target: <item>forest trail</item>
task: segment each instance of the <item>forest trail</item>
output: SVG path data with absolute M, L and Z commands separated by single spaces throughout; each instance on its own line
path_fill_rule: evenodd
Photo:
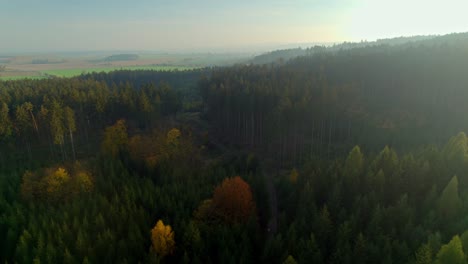
M 264 177 L 265 183 L 267 189 L 269 206 L 270 208 L 270 218 L 268 222 L 267 229 L 267 231 L 269 235 L 270 236 L 274 235 L 277 231 L 278 225 L 278 208 L 277 195 L 275 187 L 273 181 L 273 174 L 274 173 L 270 172 L 268 173 L 264 173 Z
M 277 194 L 274 182 L 274 177 L 279 174 L 277 170 L 270 169 L 263 173 L 264 182 L 268 197 L 268 203 L 270 215 L 267 223 L 266 230 L 269 236 L 276 234 L 278 227 L 278 205 Z M 177 116 L 174 121 L 173 125 L 180 126 L 183 124 L 188 124 L 195 136 L 194 138 L 199 144 L 203 144 L 203 138 L 205 133 L 214 130 L 206 122 L 201 119 L 199 111 L 196 113 L 191 113 Z M 215 151 L 224 155 L 231 152 L 215 135 L 208 138 L 212 149 L 217 150 Z M 273 161 L 264 161 L 265 165 L 265 168 L 275 168 Z M 213 160 L 209 158 L 204 162 L 210 162 Z M 219 156 L 215 158 L 219 160 Z

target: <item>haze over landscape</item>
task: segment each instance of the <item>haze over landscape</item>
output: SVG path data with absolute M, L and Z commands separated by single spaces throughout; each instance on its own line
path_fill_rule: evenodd
M 90 0 L 72 1 L 47 0 L 43 1 L 11 0 L 0 0 L 0 52 L 44 52 L 96 50 L 135 50 L 180 52 L 209 51 L 258 51 L 262 49 L 280 48 L 286 44 L 327 43 L 368 40 L 403 36 L 444 34 L 464 31 L 468 26 L 464 10 L 468 9 L 468 2 L 461 0 L 434 1 L 416 0 L 409 1 L 403 0 L 390 1 L 378 0 L 308 0 L 288 1 L 270 0 L 244 1 L 185 0 L 177 1 L 151 0 L 133 1 L 96 1 Z
M 36 264 L 149 263 L 383 264 L 468 264 L 468 25 L 466 0 L 427 1 L 419 0 L 297 0 L 182 1 L 0 0 L 0 263 Z

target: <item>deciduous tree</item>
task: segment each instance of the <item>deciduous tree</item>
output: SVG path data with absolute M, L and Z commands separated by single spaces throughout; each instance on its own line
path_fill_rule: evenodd
M 170 225 L 164 225 L 163 220 L 158 220 L 154 227 L 151 231 L 151 240 L 152 242 L 151 251 L 162 257 L 173 253 L 175 246 L 174 233 Z
M 253 216 L 255 212 L 255 206 L 249 184 L 237 175 L 236 177 L 226 179 L 215 189 L 213 197 L 213 206 L 217 215 L 227 222 L 245 222 L 249 220 L 249 218 Z
M 114 125 L 106 128 L 104 133 L 104 137 L 101 146 L 102 151 L 105 153 L 115 157 L 119 152 L 127 147 L 128 143 L 128 137 L 126 125 L 126 121 L 121 119 L 117 121 Z

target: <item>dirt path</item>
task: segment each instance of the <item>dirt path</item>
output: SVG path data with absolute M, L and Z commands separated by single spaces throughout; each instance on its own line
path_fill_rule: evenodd
M 274 174 L 270 171 L 271 172 L 264 173 L 265 187 L 266 185 L 268 195 L 268 199 L 270 210 L 270 218 L 268 222 L 267 231 L 269 235 L 270 236 L 274 235 L 277 231 L 278 227 L 278 208 L 277 195 L 273 180 L 273 176 Z

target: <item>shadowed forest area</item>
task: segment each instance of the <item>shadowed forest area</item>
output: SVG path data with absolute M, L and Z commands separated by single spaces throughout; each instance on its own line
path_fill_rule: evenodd
M 249 62 L 231 66 L 164 72 L 145 70 L 85 74 L 72 78 L 0 81 L 0 262 L 5 263 L 412 263 L 468 263 L 468 117 L 468 73 L 468 34 L 453 34 L 440 37 L 389 40 L 371 43 L 272 52 Z

